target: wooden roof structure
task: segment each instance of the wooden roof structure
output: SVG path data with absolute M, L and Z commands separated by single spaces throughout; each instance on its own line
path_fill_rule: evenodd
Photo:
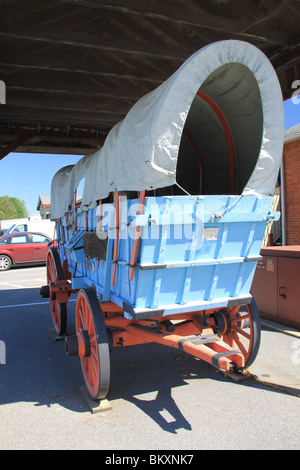
M 276 70 L 281 86 L 284 99 L 290 98 L 295 90 L 292 86 L 296 79 L 300 79 L 300 0 L 117 0 L 0 0 L 0 80 L 5 83 L 6 95 L 5 104 L 0 104 L 0 159 L 12 151 L 54 154 L 86 154 L 101 147 L 109 130 L 124 117 L 138 99 L 165 81 L 188 57 L 207 44 L 224 39 L 238 39 L 247 41 L 257 46 L 267 55 Z

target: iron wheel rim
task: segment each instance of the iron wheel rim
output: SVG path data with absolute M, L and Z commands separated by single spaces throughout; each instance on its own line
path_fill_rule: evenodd
M 254 361 L 259 351 L 261 335 L 260 318 L 258 310 L 254 299 L 253 297 L 251 303 L 243 306 L 237 306 L 227 309 L 231 325 L 230 331 L 228 333 L 219 335 L 222 340 L 232 348 L 237 350 L 244 356 L 245 364 L 244 368 L 248 368 Z

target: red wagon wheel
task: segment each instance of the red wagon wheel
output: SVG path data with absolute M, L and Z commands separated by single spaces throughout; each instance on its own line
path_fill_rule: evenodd
M 108 340 L 103 316 L 101 308 L 94 291 L 90 288 L 85 288 L 80 290 L 77 296 L 76 307 L 76 331 L 77 337 L 82 338 L 82 343 L 84 343 L 85 354 L 80 356 L 81 366 L 86 388 L 92 399 L 101 399 L 105 398 L 108 392 L 110 380 L 110 362 Z
M 249 305 L 237 306 L 216 312 L 213 316 L 215 317 L 218 332 L 223 331 L 219 333 L 219 337 L 232 348 L 240 352 L 245 357 L 245 368 L 249 367 L 254 361 L 258 353 L 260 343 L 261 331 L 259 314 L 254 297 Z
M 50 294 L 49 301 L 53 324 L 56 332 L 60 336 L 64 336 L 66 332 L 67 328 L 67 310 L 66 303 L 61 303 L 57 302 L 56 298 L 55 293 L 51 296 Z M 54 283 L 59 280 L 64 280 L 64 276 L 58 252 L 55 247 L 50 247 L 47 252 L 46 262 L 47 272 L 47 283 Z

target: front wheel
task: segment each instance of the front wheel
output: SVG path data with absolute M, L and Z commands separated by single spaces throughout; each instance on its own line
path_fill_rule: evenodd
M 96 400 L 105 398 L 108 392 L 110 380 L 110 362 L 108 341 L 106 329 L 102 312 L 100 305 L 94 291 L 90 288 L 82 288 L 77 295 L 76 308 L 76 332 L 77 336 L 85 336 L 85 343 L 88 344 L 88 352 L 80 357 L 82 372 L 86 388 L 91 398 Z
M 12 264 L 12 261 L 10 257 L 6 255 L 0 255 L 0 271 L 5 271 L 9 270 Z

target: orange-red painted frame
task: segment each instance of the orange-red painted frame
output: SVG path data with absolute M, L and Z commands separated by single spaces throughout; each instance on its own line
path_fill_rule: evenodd
M 129 270 L 129 280 L 132 281 L 133 277 L 134 269 L 136 261 L 139 240 L 140 234 L 140 227 L 136 225 L 133 243 L 132 253 L 131 256 Z M 142 214 L 144 210 L 145 196 L 145 190 L 140 192 L 139 199 L 138 209 L 137 210 L 136 215 L 138 215 Z
M 144 320 L 134 320 L 126 319 L 122 308 L 112 302 L 102 302 L 100 304 L 105 325 L 110 330 L 114 347 L 123 346 L 129 346 L 152 342 L 180 349 L 225 371 L 229 371 L 234 363 L 238 369 L 245 367 L 247 355 L 251 349 L 252 341 L 251 333 L 243 331 L 244 320 L 250 317 L 249 309 L 243 314 L 236 316 L 240 306 L 224 309 L 213 309 L 204 311 L 191 312 Z M 65 266 L 64 273 L 66 277 L 62 280 L 57 280 L 49 286 L 51 296 L 55 293 L 55 304 L 68 302 L 69 293 L 73 292 L 72 285 L 67 279 L 67 266 Z M 224 317 L 224 331 L 215 335 L 214 330 L 216 322 L 214 314 L 219 311 L 220 316 L 225 310 L 230 317 L 230 326 L 233 332 L 227 333 L 227 324 Z M 239 335 L 244 336 L 249 342 L 248 350 L 241 342 Z M 172 329 L 169 328 L 170 320 L 176 320 Z M 209 337 L 209 342 L 204 340 Z
M 119 240 L 119 193 L 115 191 L 114 196 L 115 217 L 115 239 L 114 244 L 113 261 L 112 282 L 112 286 L 115 286 L 115 282 L 117 265 L 118 250 Z
M 239 368 L 245 367 L 245 355 L 239 353 L 235 348 L 235 343 L 230 345 L 225 341 L 221 339 L 221 335 L 214 335 L 213 328 L 215 321 L 211 314 L 217 310 L 205 311 L 205 319 L 202 312 L 193 312 L 180 315 L 176 315 L 176 320 L 183 320 L 183 322 L 176 325 L 175 332 L 167 332 L 166 321 L 174 316 L 157 318 L 146 320 L 130 320 L 125 318 L 122 309 L 116 305 L 110 302 L 105 302 L 100 304 L 103 312 L 105 325 L 111 329 L 114 347 L 123 346 L 131 346 L 140 344 L 153 342 L 180 349 L 211 364 L 217 364 L 219 368 L 229 372 L 233 362 Z M 195 335 L 209 336 L 213 339 L 207 343 L 195 344 Z M 222 356 L 223 353 L 231 353 L 227 356 Z M 201 326 L 205 322 L 205 327 Z M 152 324 L 152 328 L 148 327 Z

